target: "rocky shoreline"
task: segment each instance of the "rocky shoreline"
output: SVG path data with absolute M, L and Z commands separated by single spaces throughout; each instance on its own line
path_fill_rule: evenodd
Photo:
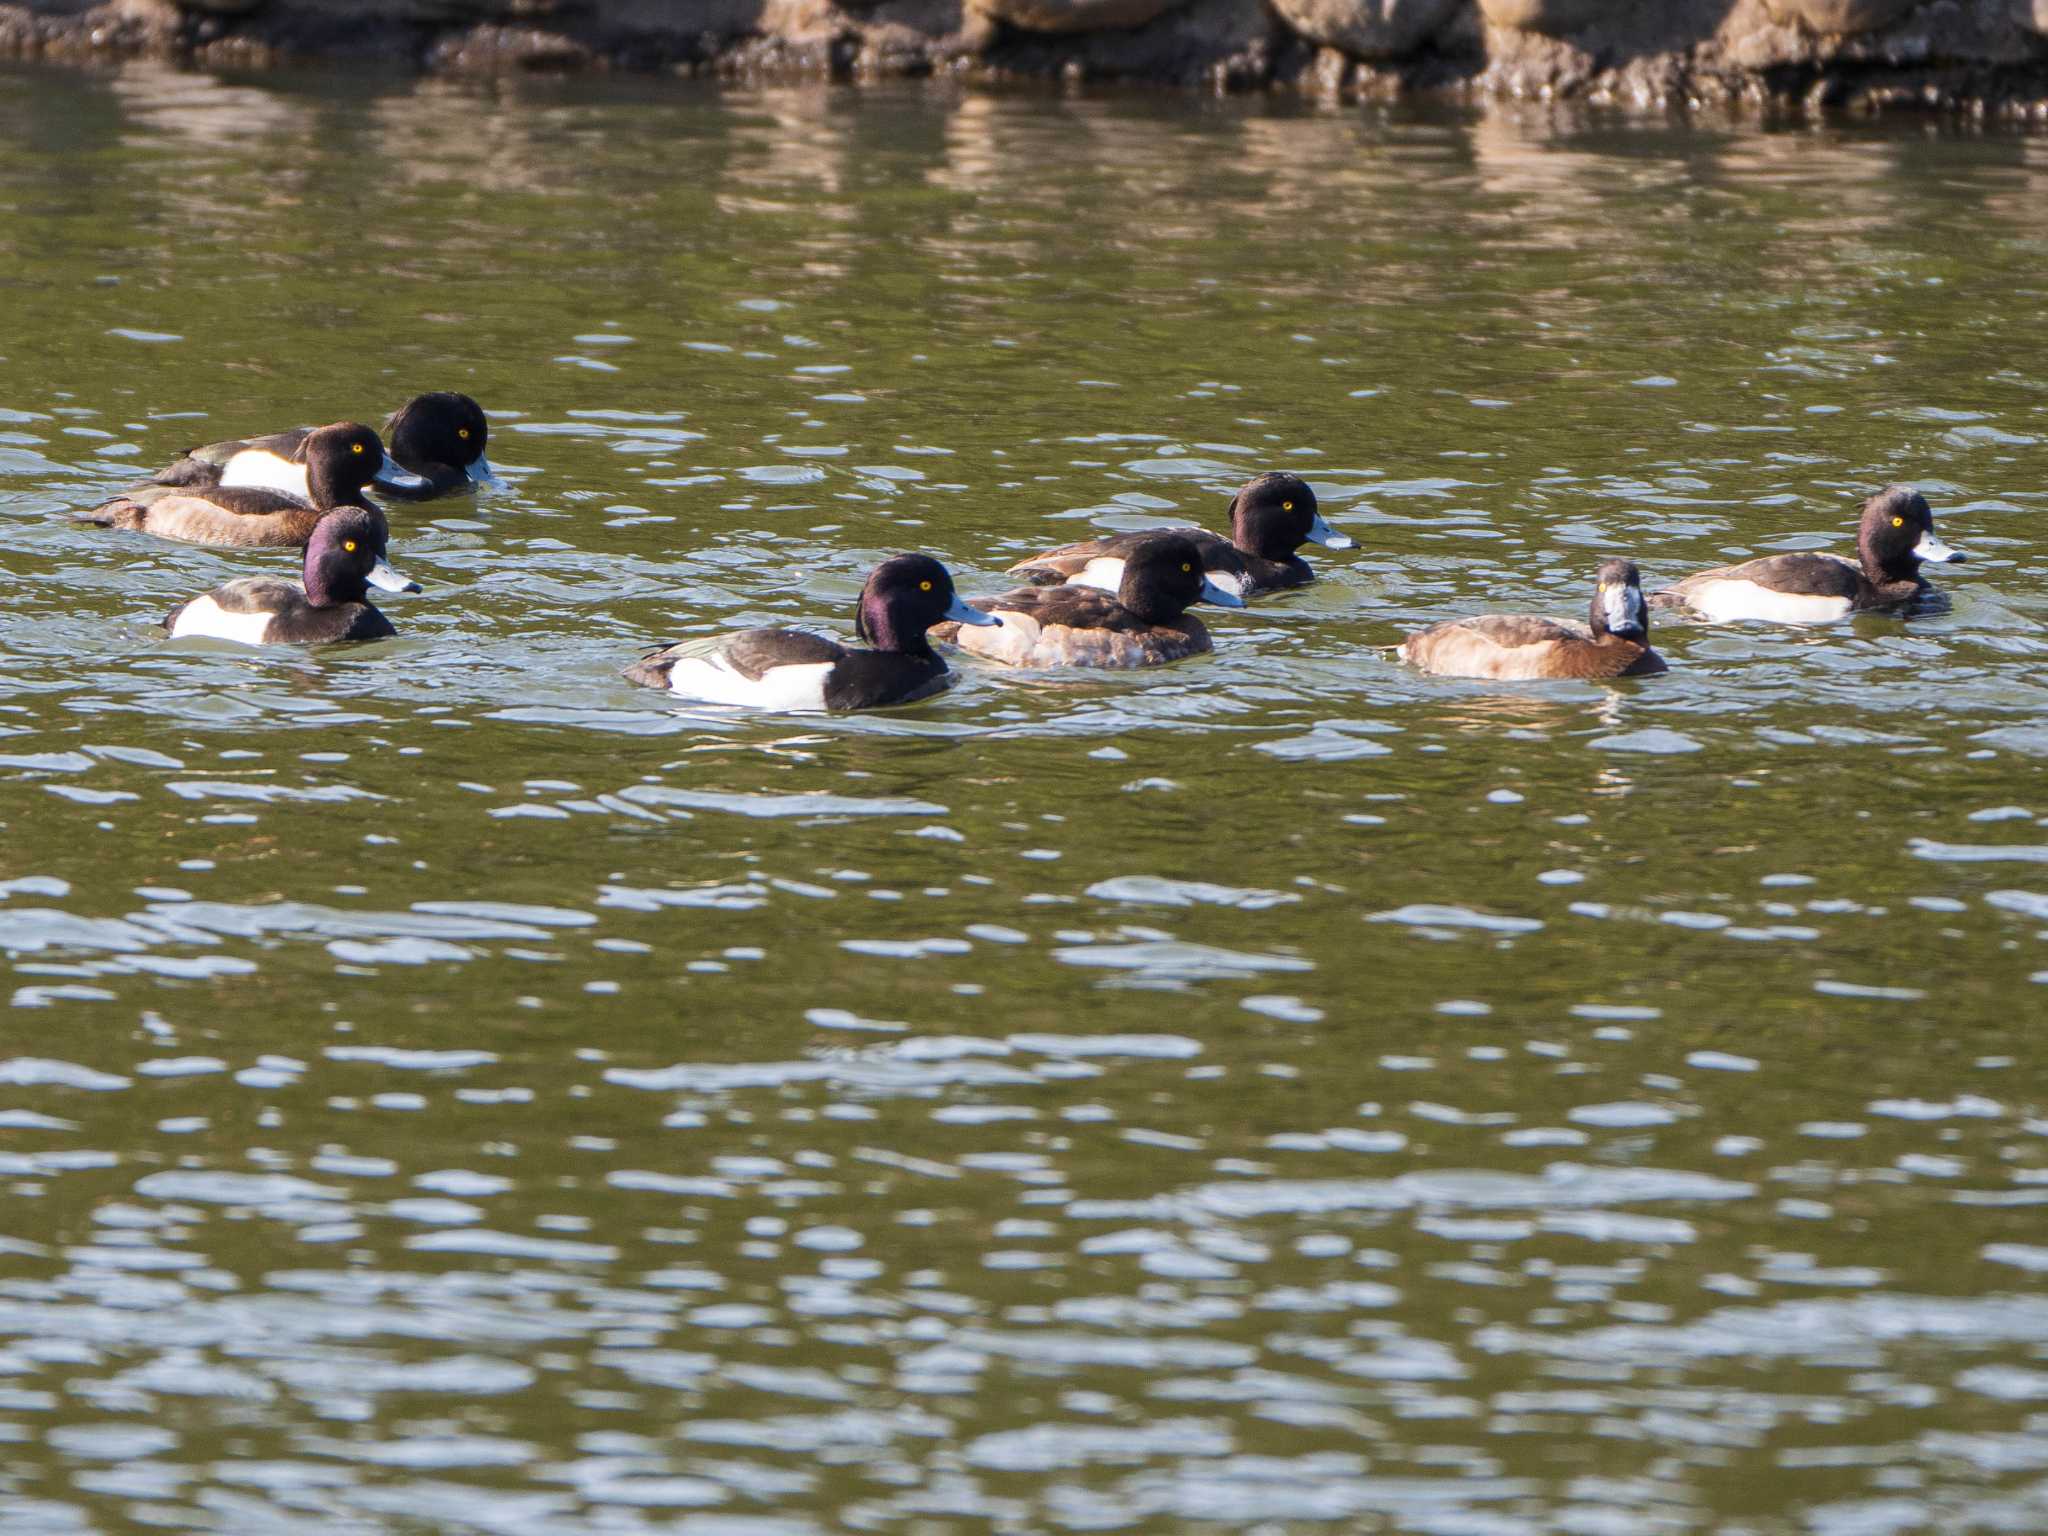
M 210 68 L 259 69 L 308 60 L 373 61 L 437 74 L 632 71 L 762 80 L 941 76 L 977 80 L 1137 81 L 1216 89 L 1288 88 L 1347 96 L 1560 99 L 1642 106 L 1732 105 L 1918 109 L 2048 120 L 2048 0 L 0 0 L 0 58 L 80 62 L 143 56 Z

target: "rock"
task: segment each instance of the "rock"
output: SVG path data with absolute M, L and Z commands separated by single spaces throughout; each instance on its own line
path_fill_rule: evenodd
M 1152 21 L 1181 4 L 1183 0 L 972 0 L 973 7 L 985 15 L 1031 32 L 1070 33 L 1135 28 Z
M 1634 8 L 1630 0 L 1479 0 L 1480 10 L 1487 21 L 1493 25 L 1555 36 L 1567 35 L 1602 21 L 1621 17 Z
M 1915 7 L 1919 0 L 1765 0 L 1766 9 L 1778 20 L 1798 24 L 1815 33 L 1841 35 L 1879 30 L 1899 19 Z
M 1464 0 L 1271 0 L 1275 11 L 1298 32 L 1314 42 L 1339 49 L 1355 58 L 1382 59 L 1409 57 L 1432 39 Z

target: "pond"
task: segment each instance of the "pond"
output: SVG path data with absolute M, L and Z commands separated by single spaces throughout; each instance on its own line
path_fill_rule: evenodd
M 2017 1531 L 2048 1526 L 2048 1068 L 2048 590 L 2040 534 L 2048 425 L 2048 139 L 1911 121 L 1780 126 L 1064 93 L 195 76 L 141 64 L 102 74 L 0 72 L 0 936 L 11 1000 L 0 1055 L 0 1531 L 693 1533 L 1362 1529 L 1443 1533 Z M 898 549 L 936 553 L 973 594 L 1032 552 L 1104 529 L 1221 519 L 1234 486 L 1269 467 L 1302 473 L 1355 551 L 1310 550 L 1315 586 L 1213 618 L 1213 656 L 1129 676 L 1009 673 L 966 659 L 940 699 L 872 716 L 745 717 L 630 687 L 617 673 L 649 643 L 761 622 L 845 633 L 865 569 Z M 426 590 L 384 601 L 398 639 L 311 651 L 166 640 L 155 624 L 183 598 L 293 558 L 164 543 L 71 519 L 194 442 L 389 411 L 428 388 L 482 400 L 501 488 L 393 511 L 393 560 Z M 1403 670 L 1388 649 L 1418 625 L 1484 610 L 1582 614 L 1601 557 L 1630 554 L 1652 585 L 1754 552 L 1850 547 L 1860 499 L 1895 480 L 1923 489 L 1969 564 L 1940 569 L 1941 603 L 1826 627 L 1657 621 L 1669 675 L 1610 684 L 1465 684 Z

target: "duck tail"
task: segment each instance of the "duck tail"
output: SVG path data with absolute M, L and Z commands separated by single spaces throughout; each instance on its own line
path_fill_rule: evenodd
M 1056 566 L 1028 560 L 1009 567 L 1006 574 L 1019 578 L 1023 584 L 1033 586 L 1057 586 L 1065 583 L 1071 573 Z
M 672 649 L 671 644 L 652 647 L 637 661 L 624 668 L 621 675 L 632 683 L 664 690 L 669 687 L 671 673 L 676 660 L 668 654 Z

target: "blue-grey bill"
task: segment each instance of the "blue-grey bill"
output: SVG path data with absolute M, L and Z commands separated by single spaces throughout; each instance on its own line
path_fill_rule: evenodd
M 496 472 L 485 456 L 480 455 L 466 467 L 465 472 L 473 484 L 502 484 Z
M 373 478 L 375 483 L 392 489 L 417 490 L 425 488 L 428 484 L 425 478 L 402 467 L 387 454 L 381 466 Z
M 1205 576 L 1201 589 L 1200 600 L 1227 608 L 1243 608 L 1245 604 L 1242 597 L 1218 584 L 1214 578 Z
M 1000 620 L 992 614 L 969 606 L 956 593 L 944 615 L 945 619 L 972 626 L 1000 626 Z
M 399 593 L 415 593 L 422 590 L 420 584 L 396 571 L 382 559 L 378 559 L 367 574 L 366 580 L 372 586 L 384 591 Z
M 1921 561 L 1933 563 L 1960 563 L 1966 561 L 1966 555 L 1946 545 L 1936 537 L 1931 529 L 1921 535 L 1913 550 L 1913 554 Z
M 1337 531 L 1318 513 L 1313 516 L 1308 537 L 1310 541 L 1333 549 L 1347 549 L 1355 546 L 1355 540 L 1350 536 Z

